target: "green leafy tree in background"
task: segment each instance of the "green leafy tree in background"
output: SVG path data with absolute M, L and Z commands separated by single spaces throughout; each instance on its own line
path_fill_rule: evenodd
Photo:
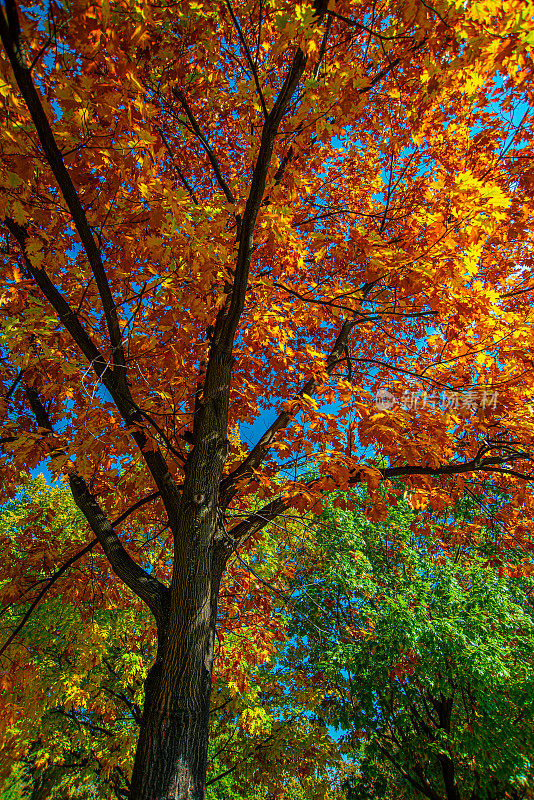
M 295 654 L 309 681 L 323 685 L 322 716 L 344 732 L 344 749 L 355 766 L 347 782 L 348 800 L 427 797 L 431 800 L 515 800 L 534 796 L 534 612 L 530 598 L 533 584 L 524 552 L 510 544 L 505 551 L 494 530 L 473 527 L 470 522 L 471 499 L 458 509 L 456 518 L 435 526 L 432 537 L 406 502 L 389 509 L 386 523 L 370 523 L 360 511 L 345 511 L 329 506 L 319 520 L 316 560 L 294 578 L 298 613 L 293 615 Z M 363 497 L 352 496 L 351 500 L 361 504 Z M 496 562 L 505 563 L 505 568 L 495 569 Z

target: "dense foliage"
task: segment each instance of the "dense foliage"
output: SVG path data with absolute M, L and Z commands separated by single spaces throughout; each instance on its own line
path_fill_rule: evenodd
M 212 800 L 263 800 L 274 795 L 300 800 L 311 798 L 469 800 L 523 800 L 534 795 L 534 621 L 532 559 L 521 546 L 502 547 L 502 533 L 490 527 L 473 529 L 472 518 L 477 498 L 467 495 L 446 522 L 434 512 L 423 526 L 424 513 L 403 502 L 389 508 L 386 522 L 371 522 L 364 510 L 368 499 L 362 493 L 332 497 L 319 518 L 295 520 L 279 528 L 229 571 L 219 622 L 220 641 L 213 690 L 207 791 Z M 151 619 L 144 606 L 117 583 L 116 595 L 101 590 L 113 579 L 102 556 L 94 552 L 90 566 L 55 583 L 22 628 L 2 674 L 0 753 L 4 800 L 127 797 L 143 697 L 143 680 L 152 656 Z M 5 635 L 31 607 L 10 578 L 30 521 L 52 514 L 64 548 L 72 547 L 84 529 L 83 520 L 65 489 L 53 489 L 41 479 L 28 482 L 17 499 L 6 504 L 0 519 L 4 580 L 0 590 Z M 504 499 L 493 488 L 483 498 L 490 517 Z M 35 563 L 33 581 L 46 582 L 46 562 Z M 159 546 L 153 539 L 145 549 L 148 561 Z M 267 584 L 272 602 L 265 607 Z M 356 510 L 343 510 L 349 500 Z
M 2 499 L 15 498 L 26 475 L 44 464 L 54 479 L 65 481 L 87 525 L 67 541 L 59 535 L 53 514 L 28 518 L 3 546 L 13 553 L 12 601 L 34 603 L 54 572 L 67 573 L 72 601 L 90 591 L 93 563 L 102 603 L 100 647 L 120 647 L 123 623 L 105 616 L 131 590 L 135 614 L 151 613 L 143 659 L 144 699 L 131 781 L 130 800 L 204 800 L 218 602 L 223 616 L 235 602 L 224 575 L 247 610 L 233 562 L 264 544 L 263 530 L 294 513 L 317 513 L 326 492 L 367 484 L 371 518 L 378 521 L 406 490 L 435 511 L 455 504 L 469 483 L 491 478 L 504 494 L 499 516 L 516 542 L 527 544 L 534 507 L 533 333 L 534 175 L 533 78 L 534 12 L 526 0 L 220 0 L 48 0 L 43 4 L 2 0 L 0 7 L 0 226 L 0 390 Z M 277 640 L 259 620 L 270 598 L 265 586 L 252 636 L 243 637 L 244 659 L 252 663 Z M 60 627 L 47 626 L 58 653 L 77 624 L 74 611 Z M 23 629 L 8 640 L 23 670 Z M 82 618 L 74 637 L 92 636 Z M 485 512 L 477 510 L 475 525 L 485 525 Z M 75 697 L 90 690 L 73 684 Z
M 520 574 L 528 571 L 532 562 L 517 546 L 504 553 L 495 544 L 495 530 L 480 529 L 473 535 L 469 520 L 474 504 L 471 498 L 457 509 L 456 519 L 445 526 L 436 524 L 433 538 L 420 531 L 420 520 L 405 502 L 389 509 L 385 523 L 370 523 L 360 511 L 324 510 L 318 530 L 318 561 L 302 572 L 296 584 L 298 614 L 292 618 L 303 670 L 323 685 L 323 715 L 343 732 L 346 751 L 359 770 L 348 779 L 348 800 L 375 798 L 428 798 L 434 800 L 516 800 L 534 795 L 534 630 L 533 579 Z M 507 566 L 499 571 L 489 563 L 498 555 L 507 557 Z M 494 507 L 503 499 L 493 497 Z M 448 537 L 439 543 L 439 533 Z

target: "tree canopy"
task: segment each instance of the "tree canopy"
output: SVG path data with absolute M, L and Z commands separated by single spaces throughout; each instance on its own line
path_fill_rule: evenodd
M 507 535 L 525 542 L 532 514 L 532 409 L 531 312 L 533 232 L 532 99 L 534 16 L 524 0 L 451 2 L 350 0 L 293 3 L 288 0 L 182 0 L 168 5 L 142 0 L 52 0 L 44 6 L 4 0 L 0 13 L 0 93 L 4 123 L 0 136 L 0 217 L 5 239 L 0 253 L 2 476 L 4 496 L 15 496 L 22 477 L 44 463 L 54 479 L 65 480 L 88 526 L 77 554 L 58 545 L 52 518 L 28 528 L 18 568 L 21 592 L 37 558 L 62 571 L 101 549 L 114 573 L 151 611 L 158 647 L 148 674 L 130 800 L 202 799 L 204 795 L 217 602 L 227 562 L 283 514 L 318 512 L 325 492 L 366 483 L 371 517 L 379 520 L 398 493 L 411 492 L 416 503 L 439 510 L 462 496 L 466 484 L 491 476 L 506 500 L 499 512 Z M 136 539 L 138 529 L 161 537 L 160 555 L 148 565 Z M 102 591 L 114 593 L 115 577 Z

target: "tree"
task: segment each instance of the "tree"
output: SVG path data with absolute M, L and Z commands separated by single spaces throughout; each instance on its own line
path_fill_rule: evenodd
M 533 723 L 534 717 L 534 611 L 532 603 L 533 578 L 517 573 L 532 572 L 532 559 L 514 547 L 506 553 L 510 566 L 500 575 L 488 562 L 495 550 L 495 532 L 479 528 L 475 543 L 469 541 L 465 515 L 456 515 L 457 538 L 449 555 L 433 538 L 419 534 L 416 514 L 404 503 L 390 509 L 386 523 L 370 523 L 358 512 L 324 511 L 317 537 L 325 560 L 331 566 L 325 574 L 303 569 L 294 587 L 299 599 L 293 625 L 297 636 L 306 636 L 299 647 L 301 662 L 311 682 L 314 675 L 323 685 L 323 714 L 330 723 L 345 731 L 346 751 L 357 767 L 347 781 L 349 800 L 366 800 L 373 797 L 427 798 L 434 800 L 520 800 L 534 795 Z
M 63 476 L 114 572 L 150 609 L 157 629 L 158 651 L 145 683 L 145 700 L 130 794 L 132 800 L 204 797 L 218 592 L 226 563 L 233 553 L 290 508 L 317 509 L 323 492 L 363 481 L 371 488 L 377 516 L 385 509 L 377 484 L 404 475 L 408 489 L 429 492 L 429 503 L 442 504 L 462 489 L 463 476 L 491 472 L 530 515 L 531 389 L 529 306 L 532 263 L 532 17 L 522 2 L 388 1 L 378 8 L 374 0 L 292 4 L 287 0 L 262 0 L 219 3 L 185 0 L 169 5 L 127 0 L 53 0 L 44 7 L 4 0 L 0 21 L 3 117 L 0 210 L 6 237 L 2 252 L 3 491 L 14 494 L 21 475 L 45 461 L 54 477 Z M 160 568 L 140 564 L 124 520 L 129 513 L 140 527 L 169 527 Z M 374 409 L 374 393 L 385 382 L 386 402 L 410 391 L 410 376 L 421 381 L 421 407 Z M 234 441 L 236 430 L 274 408 L 274 421 L 249 449 Z M 36 543 L 59 569 L 62 563 L 45 526 Z M 444 389 L 447 405 L 430 402 L 429 393 Z M 250 495 L 265 499 L 262 508 L 251 508 Z M 319 473 L 306 482 L 305 461 Z M 370 464 L 362 447 L 383 458 Z M 521 514 L 512 523 L 520 537 Z

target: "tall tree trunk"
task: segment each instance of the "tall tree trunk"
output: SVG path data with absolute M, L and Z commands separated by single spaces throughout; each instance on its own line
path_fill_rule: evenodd
M 181 673 L 182 679 L 169 686 L 163 680 L 161 665 L 155 665 L 147 678 L 146 685 L 147 695 L 132 777 L 130 800 L 203 800 L 205 796 L 212 653 L 213 648 L 209 644 L 203 658 L 198 658 L 198 654 L 191 653 L 189 662 L 178 665 L 177 673 Z
M 174 561 L 168 613 L 161 615 L 158 624 L 158 655 L 145 683 L 145 705 L 131 783 L 130 800 L 204 800 L 205 794 L 210 705 L 217 605 L 220 583 L 227 559 L 233 548 L 219 516 L 219 483 L 227 453 L 226 424 L 226 406 L 220 407 L 209 396 L 196 415 L 195 427 L 199 434 L 185 467 L 185 478 L 177 523 L 174 527 Z M 225 379 L 216 385 L 215 396 L 229 385 L 228 364 Z
M 145 702 L 131 783 L 130 800 L 204 800 L 205 794 L 210 704 L 218 590 L 225 560 L 212 566 L 209 584 L 202 603 L 198 603 L 198 585 L 188 584 L 189 592 L 177 592 L 171 606 L 167 630 L 160 637 L 157 660 L 149 671 L 145 683 Z
M 437 756 L 441 766 L 442 775 L 446 793 L 447 800 L 460 800 L 460 794 L 456 779 L 454 762 L 451 756 L 443 754 Z M 454 687 L 451 696 L 447 698 L 440 694 L 440 700 L 438 704 L 438 711 L 440 723 L 440 727 L 448 734 L 450 734 L 451 724 L 451 719 L 454 695 Z

